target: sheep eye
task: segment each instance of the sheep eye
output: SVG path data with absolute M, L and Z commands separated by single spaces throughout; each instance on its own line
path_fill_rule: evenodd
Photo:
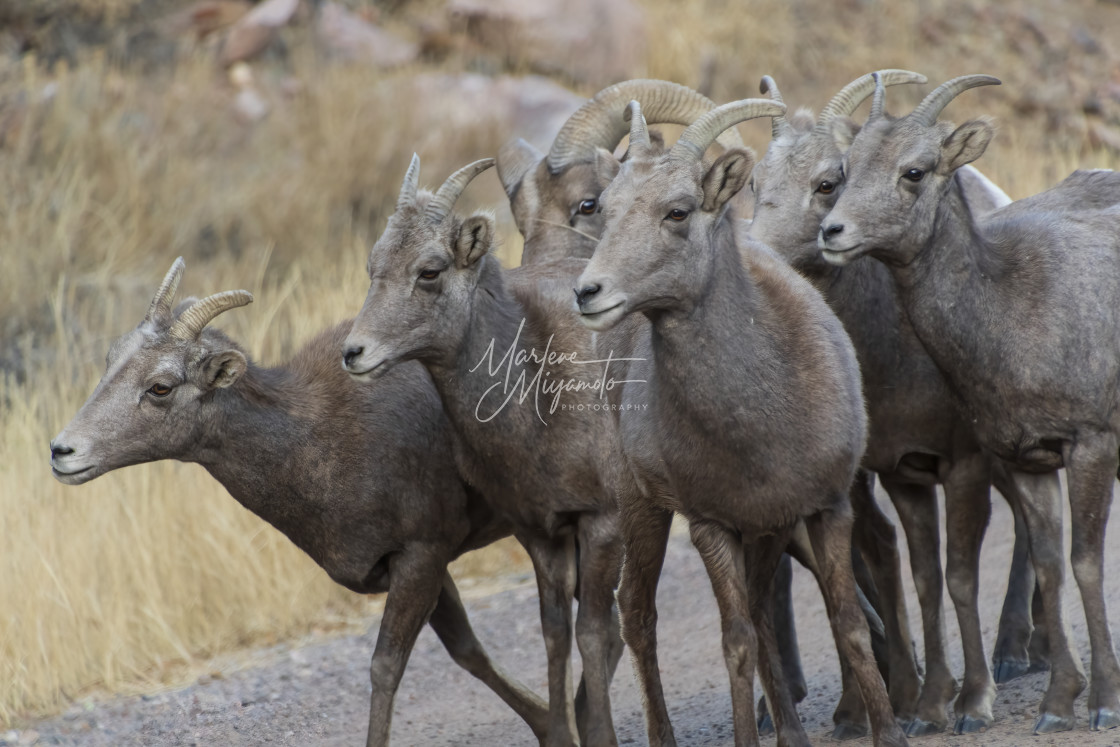
M 817 191 L 823 194 L 827 195 L 832 193 L 835 189 L 835 185 L 830 181 L 826 180 L 821 182 L 818 186 Z
M 687 210 L 679 209 L 673 209 L 668 213 L 667 218 L 676 222 L 682 222 L 688 217 L 689 213 Z
M 923 170 L 916 168 L 911 168 L 904 174 L 904 178 L 912 182 L 918 182 L 923 178 L 925 173 Z
M 592 198 L 584 200 L 578 206 L 579 213 L 583 215 L 591 215 L 595 213 L 598 207 L 598 203 L 597 200 Z
M 147 391 L 147 393 L 159 398 L 165 397 L 171 393 L 172 387 L 157 383 L 151 386 Z
M 420 279 L 429 281 L 434 280 L 438 278 L 442 270 L 427 269 L 429 270 L 424 270 L 419 273 Z

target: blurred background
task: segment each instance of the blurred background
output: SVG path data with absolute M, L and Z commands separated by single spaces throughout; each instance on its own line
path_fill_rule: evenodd
M 977 165 L 1016 199 L 1040 191 L 1079 167 L 1115 167 L 1120 157 L 1120 2 L 1101 0 L 920 0 L 904 3 L 869 0 L 380 0 L 3 0 L 0 14 L 0 729 L 98 691 L 134 692 L 197 677 L 209 656 L 294 636 L 366 627 L 379 602 L 343 591 L 277 532 L 241 508 L 200 467 L 175 463 L 127 468 L 75 489 L 55 483 L 48 468 L 48 441 L 75 413 L 99 379 L 110 340 L 139 323 L 163 274 L 179 254 L 187 260 L 182 295 L 246 287 L 257 301 L 218 322 L 263 364 L 279 364 L 316 331 L 357 311 L 366 292 L 365 255 L 390 213 L 411 153 L 422 157 L 421 184 L 437 187 L 449 172 L 520 135 L 545 150 L 564 119 L 599 88 L 632 77 L 664 78 L 700 88 L 719 103 L 757 95 L 760 76 L 774 75 L 789 106 L 820 109 L 843 84 L 875 68 L 898 67 L 925 73 L 933 85 L 965 72 L 997 75 L 1004 85 L 961 96 L 944 114 L 958 122 L 981 113 L 996 117 L 1000 135 Z M 505 264 L 517 264 L 521 245 L 493 171 L 470 187 L 461 206 L 496 209 Z M 454 570 L 465 585 L 527 566 L 517 547 L 506 542 L 462 559 Z M 930 87 L 890 88 L 887 110 L 904 114 Z M 760 121 L 740 126 L 749 144 L 764 150 L 770 126 Z

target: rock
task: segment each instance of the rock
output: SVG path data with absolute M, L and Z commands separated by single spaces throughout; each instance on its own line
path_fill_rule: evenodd
M 569 0 L 561 4 L 547 0 L 450 0 L 448 10 L 453 28 L 467 35 L 475 47 L 483 53 L 493 55 L 515 67 L 526 66 L 538 73 L 562 75 L 580 83 L 599 87 L 640 74 L 644 67 L 646 51 L 646 26 L 643 11 L 631 0 Z
M 347 61 L 368 63 L 381 68 L 395 67 L 415 61 L 420 53 L 419 45 L 403 39 L 378 27 L 334 2 L 328 1 L 321 5 L 317 18 L 315 31 L 318 39 L 331 55 Z
M 299 0 L 264 0 L 234 24 L 230 30 L 221 51 L 220 62 L 226 66 L 252 58 L 264 50 L 274 39 L 279 29 L 286 25 L 292 18 L 299 6 Z
M 236 23 L 250 12 L 252 5 L 246 0 L 205 0 L 195 3 L 154 23 L 160 33 L 167 37 L 193 36 L 197 39 L 202 39 L 214 32 Z

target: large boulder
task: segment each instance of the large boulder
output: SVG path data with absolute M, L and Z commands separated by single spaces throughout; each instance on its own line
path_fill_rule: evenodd
M 345 61 L 368 63 L 377 67 L 388 68 L 406 64 L 415 61 L 419 55 L 419 45 L 401 38 L 380 28 L 335 2 L 328 1 L 321 4 L 315 23 L 317 38 L 328 54 Z

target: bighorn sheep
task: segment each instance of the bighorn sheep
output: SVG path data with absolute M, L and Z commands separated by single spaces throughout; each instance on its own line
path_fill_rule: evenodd
M 180 257 L 167 274 L 141 324 L 111 345 L 106 374 L 81 410 L 51 443 L 53 475 L 73 486 L 127 465 L 169 459 L 200 463 L 246 507 L 287 535 L 337 582 L 358 593 L 389 592 L 371 664 L 372 687 L 368 745 L 388 745 L 393 699 L 416 637 L 428 621 L 455 661 L 489 686 L 523 718 L 542 742 L 546 736 L 547 710 L 544 701 L 508 677 L 493 664 L 472 631 L 446 565 L 456 556 L 509 534 L 511 527 L 460 481 L 452 461 L 450 429 L 428 377 L 418 365 L 403 366 L 373 386 L 359 386 L 339 369 L 336 354 L 352 324 L 347 321 L 314 337 L 285 367 L 261 368 L 251 363 L 238 345 L 208 323 L 219 314 L 252 301 L 248 291 L 226 291 L 189 304 L 176 314 L 171 305 L 185 265 Z
M 978 552 L 990 509 L 983 477 L 989 472 L 988 460 L 979 451 L 969 425 L 954 410 L 947 382 L 911 330 L 886 267 L 870 261 L 839 268 L 822 261 L 817 244 L 818 227 L 844 187 L 843 154 L 832 134 L 833 127 L 858 128 L 848 117 L 875 89 L 874 75 L 868 74 L 850 83 L 833 98 L 815 121 L 805 114 L 774 117 L 771 143 L 752 173 L 751 185 L 756 199 L 750 235 L 773 248 L 816 286 L 845 325 L 858 354 L 869 415 L 869 439 L 863 465 L 877 474 L 896 507 L 911 547 L 911 563 L 923 612 L 926 676 L 921 695 L 900 704 L 892 670 L 891 697 L 911 736 L 940 731 L 946 727 L 945 706 L 958 690 L 945 656 L 939 525 L 934 484 L 945 485 L 948 520 L 948 574 L 965 648 L 966 675 L 957 702 L 957 734 L 990 726 L 995 688 L 984 654 L 978 610 Z M 1028 671 L 1034 574 L 1029 562 L 1025 529 L 1017 522 L 1016 554 L 1009 579 L 1008 596 L 997 645 L 997 682 Z M 957 175 L 971 210 L 983 214 L 1011 200 L 970 166 Z M 898 69 L 878 72 L 883 84 L 924 83 L 926 77 Z M 761 89 L 777 101 L 783 100 L 772 78 L 764 76 Z M 1005 495 L 1014 493 L 1001 479 Z
M 571 600 L 575 585 L 578 540 L 579 606 L 576 633 L 587 690 L 587 722 L 583 730 L 585 744 L 616 744 L 610 710 L 609 685 L 621 642 L 613 606 L 621 560 L 615 482 L 622 479 L 617 431 L 606 388 L 626 369 L 616 363 L 586 363 L 613 355 L 608 336 L 595 342 L 570 313 L 569 290 L 586 261 L 569 259 L 505 271 L 489 251 L 494 231 L 491 217 L 480 213 L 461 219 L 451 209 L 468 182 L 493 164 L 492 158 L 475 162 L 454 173 L 434 195 L 417 190 L 419 159 L 414 157 L 403 183 L 395 212 L 369 255 L 370 290 L 350 335 L 340 350 L 343 366 L 357 379 L 376 379 L 402 361 L 417 359 L 429 370 L 456 434 L 454 453 L 463 479 L 481 490 L 494 510 L 510 523 L 532 559 L 537 577 L 549 672 L 550 744 L 576 744 L 570 676 Z
M 872 116 L 851 142 L 845 157 L 847 185 L 820 225 L 819 244 L 825 259 L 843 267 L 866 253 L 886 264 L 914 331 L 946 379 L 982 447 L 1018 470 L 1011 475 L 1020 497 L 1049 628 L 1051 677 L 1035 729 L 1039 733 L 1073 728 L 1073 701 L 1086 685 L 1079 661 L 1071 652 L 1061 601 L 1063 572 L 1060 495 L 1056 469 L 1066 467 L 1072 515 L 1072 566 L 1081 591 L 1092 649 L 1092 681 L 1089 698 L 1091 729 L 1120 727 L 1120 671 L 1112 643 L 1103 594 L 1103 540 L 1117 468 L 1120 427 L 1120 259 L 1120 175 L 1113 172 L 1076 172 L 1054 188 L 982 216 L 973 213 L 955 175 L 984 152 L 995 130 L 983 117 L 954 128 L 936 118 L 964 90 L 1000 82 L 990 76 L 974 75 L 953 79 L 936 88 L 908 115 L 895 121 L 881 115 L 882 87 L 876 89 Z
M 637 312 L 648 318 L 650 335 L 643 352 L 652 359 L 646 387 L 625 386 L 621 422 L 623 449 L 641 488 L 620 495 L 625 557 L 619 598 L 624 640 L 631 646 L 646 706 L 647 731 L 652 745 L 675 744 L 657 665 L 655 592 L 674 510 L 688 518 L 693 542 L 703 557 L 720 606 L 724 654 L 730 676 L 736 744 L 758 744 L 752 697 L 756 633 L 760 673 L 771 703 L 780 744 L 808 744 L 795 712 L 782 701 L 782 673 L 773 658 L 774 636 L 768 601 L 779 557 L 799 519 L 806 523 L 820 571 L 819 580 L 838 647 L 845 654 L 866 702 L 876 744 L 906 745 L 872 655 L 866 626 L 860 614 L 851 565 L 852 516 L 847 493 L 863 451 L 866 429 L 855 354 L 838 320 L 808 283 L 764 247 L 739 245 L 727 204 L 747 180 L 754 157 L 747 150 L 731 149 L 707 167 L 702 156 L 717 134 L 739 121 L 784 112 L 784 106 L 770 101 L 748 100 L 722 106 L 698 118 L 663 156 L 653 149 L 637 101 L 631 103 L 630 155 L 601 197 L 606 220 L 603 237 L 577 284 L 576 301 L 584 325 L 602 334 Z M 625 408 L 636 397 L 649 407 Z
M 521 139 L 510 141 L 499 150 L 496 164 L 514 216 L 524 236 L 523 264 L 534 264 L 562 257 L 590 257 L 602 230 L 603 214 L 598 209 L 599 195 L 619 169 L 611 153 L 630 130 L 620 113 L 631 100 L 640 100 L 647 124 L 664 123 L 687 125 L 717 106 L 710 99 L 680 84 L 656 80 L 635 80 L 618 83 L 597 93 L 564 124 L 547 157 Z M 776 611 L 778 640 L 785 676 L 795 702 L 800 702 L 808 693 L 801 667 L 790 592 L 791 572 L 788 555 L 782 559 Z M 917 691 L 921 684 L 913 656 L 908 623 L 904 614 L 891 617 L 889 642 L 874 638 L 894 661 L 890 693 Z M 893 527 L 873 501 L 857 507 L 857 513 L 866 518 L 875 531 L 856 532 L 866 552 L 888 568 L 874 575 L 898 580 L 898 554 Z M 838 736 L 866 734 L 866 720 L 860 696 L 845 667 L 845 691 L 835 715 Z M 717 139 L 724 148 L 743 147 L 737 131 L 733 128 L 721 133 Z M 760 704 L 760 729 L 771 727 L 763 700 Z M 876 618 L 875 633 L 883 627 Z

